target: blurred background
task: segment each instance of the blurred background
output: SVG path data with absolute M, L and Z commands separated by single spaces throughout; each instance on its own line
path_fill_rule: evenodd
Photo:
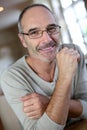
M 2 72 L 12 64 L 19 58 L 23 56 L 27 52 L 25 48 L 23 48 L 18 37 L 17 21 L 22 9 L 26 6 L 30 4 L 37 3 L 41 3 L 47 5 L 56 15 L 58 24 L 62 27 L 61 30 L 61 42 L 66 44 L 68 43 L 77 44 L 81 49 L 84 54 L 85 58 L 86 58 L 85 62 L 87 65 L 87 0 L 0 0 L 0 77 L 2 73 Z M 2 91 L 1 86 L 0 89 L 0 130 L 22 130 L 21 126 L 17 118 L 12 110 L 8 104 Z
M 51 9 L 54 11 L 58 20 L 58 24 L 62 26 L 61 31 L 61 42 L 64 43 L 73 43 L 79 45 L 83 52 L 86 58 L 87 52 L 87 0 L 0 0 L 0 74 L 10 65 L 26 53 L 26 51 L 22 46 L 18 38 L 18 34 L 17 23 L 19 15 L 22 9 L 26 6 L 33 3 L 42 3 L 46 5 Z

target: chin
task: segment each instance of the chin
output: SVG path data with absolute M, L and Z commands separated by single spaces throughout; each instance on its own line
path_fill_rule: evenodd
M 41 61 L 50 63 L 51 62 L 55 60 L 56 59 L 55 55 L 54 57 L 48 57 L 50 58 L 44 57 L 40 58 Z
M 41 56 L 35 55 L 33 55 L 33 59 L 34 58 L 43 62 L 49 62 L 47 63 L 54 61 L 56 58 L 56 54 L 51 55 L 53 54 L 48 55 L 50 56 L 46 55 L 41 55 L 43 56 L 39 55 Z

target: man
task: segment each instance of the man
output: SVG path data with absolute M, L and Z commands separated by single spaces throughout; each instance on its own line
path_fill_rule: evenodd
M 66 47 L 60 48 L 60 27 L 57 23 L 55 18 L 53 14 L 46 6 L 40 4 L 37 4 L 26 7 L 22 12 L 19 18 L 18 26 L 19 28 L 19 33 L 18 35 L 24 47 L 28 49 L 29 55 L 24 56 L 11 66 L 3 75 L 1 81 L 1 85 L 4 92 L 6 96 L 7 100 L 16 114 L 22 125 L 25 130 L 63 130 L 66 125 L 67 119 L 71 122 L 73 117 L 76 120 L 83 119 L 87 118 L 87 85 L 86 72 L 86 68 L 83 62 L 83 57 L 82 53 L 77 46 L 74 47 L 70 45 Z

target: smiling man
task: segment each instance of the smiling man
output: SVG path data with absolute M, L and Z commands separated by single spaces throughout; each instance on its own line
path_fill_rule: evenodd
M 22 125 L 25 130 L 63 130 L 66 125 L 68 120 L 71 121 L 67 123 L 73 122 L 73 119 L 78 120 L 87 118 L 87 81 L 86 77 L 87 73 L 86 71 L 86 67 L 84 63 L 84 59 L 83 55 L 81 51 L 77 46 L 72 45 L 64 45 L 64 48 L 59 49 L 60 47 L 60 27 L 57 23 L 54 14 L 46 6 L 39 4 L 35 4 L 25 8 L 20 15 L 18 23 L 19 33 L 18 35 L 23 46 L 28 49 L 29 55 L 24 56 L 15 63 L 4 72 L 1 81 L 1 85 L 4 92 L 7 100 L 16 114 Z

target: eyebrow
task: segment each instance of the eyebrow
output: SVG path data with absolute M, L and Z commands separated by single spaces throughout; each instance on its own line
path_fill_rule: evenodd
M 40 29 L 39 27 L 37 27 L 29 29 L 29 31 L 28 32 Z M 50 26 L 56 26 L 56 24 L 49 24 L 49 26 L 48 24 L 46 28 L 48 28 Z
M 37 27 L 29 29 L 29 31 L 27 32 L 33 31 L 39 29 Z
M 46 27 L 52 26 L 56 26 L 56 24 L 50 24 Z

